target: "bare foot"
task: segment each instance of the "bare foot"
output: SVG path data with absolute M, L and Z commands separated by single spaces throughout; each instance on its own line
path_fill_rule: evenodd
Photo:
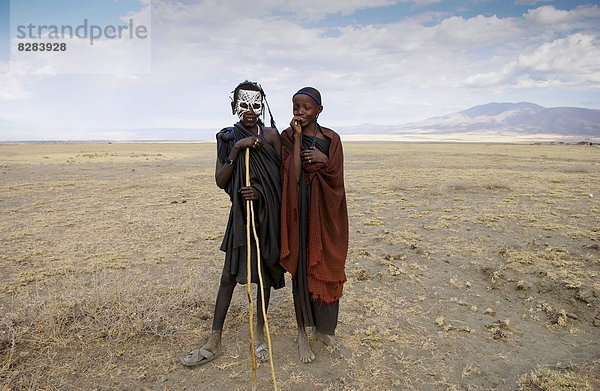
M 308 363 L 312 362 L 316 358 L 312 350 L 311 350 L 307 335 L 305 330 L 306 329 L 302 328 L 298 330 L 297 340 L 299 357 L 301 362 Z
M 338 342 L 333 335 L 322 334 L 315 329 L 314 334 L 315 338 L 316 338 L 332 349 L 336 349 L 340 347 Z

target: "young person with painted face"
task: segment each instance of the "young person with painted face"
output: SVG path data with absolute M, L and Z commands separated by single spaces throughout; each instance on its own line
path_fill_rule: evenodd
M 261 303 L 261 294 L 264 294 L 265 306 L 268 307 L 271 287 L 277 289 L 284 287 L 284 271 L 279 262 L 280 203 L 281 197 L 280 172 L 281 140 L 271 116 L 271 127 L 265 127 L 259 117 L 264 113 L 265 93 L 258 84 L 246 81 L 237 86 L 233 92 L 232 111 L 240 120 L 232 127 L 225 128 L 217 133 L 217 155 L 215 171 L 215 177 L 218 187 L 224 189 L 229 196 L 231 205 L 228 222 L 220 249 L 225 252 L 225 260 L 216 301 L 211 334 L 206 344 L 180 357 L 181 363 L 186 366 L 202 365 L 216 358 L 221 352 L 221 339 L 223 326 L 235 286 L 247 283 L 246 253 L 247 249 L 245 203 L 251 200 L 254 204 L 255 219 L 260 248 L 263 279 L 265 290 L 257 289 L 257 329 L 256 356 L 259 361 L 268 361 L 268 353 L 264 337 L 264 321 Z M 252 239 L 251 280 L 254 284 L 259 282 L 254 238 L 251 234 Z M 250 170 L 251 186 L 245 186 L 245 163 L 244 155 L 246 149 L 250 149 Z
M 348 246 L 348 218 L 344 183 L 342 146 L 339 135 L 332 130 L 318 125 L 317 118 L 323 109 L 320 92 L 308 86 L 293 95 L 293 117 L 289 127 L 282 132 L 282 171 L 281 251 L 280 264 L 292 275 L 294 304 L 298 329 L 297 341 L 300 360 L 306 363 L 313 361 L 315 357 L 308 340 L 306 327 L 315 327 L 314 336 L 332 348 L 337 345 L 334 335 L 338 319 L 339 301 L 346 278 L 344 269 Z

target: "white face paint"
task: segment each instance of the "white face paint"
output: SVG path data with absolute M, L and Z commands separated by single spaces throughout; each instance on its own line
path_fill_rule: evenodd
M 244 90 L 239 90 L 235 110 L 238 117 L 242 120 L 245 113 L 252 111 L 257 117 L 261 115 L 262 111 L 262 99 L 260 91 Z

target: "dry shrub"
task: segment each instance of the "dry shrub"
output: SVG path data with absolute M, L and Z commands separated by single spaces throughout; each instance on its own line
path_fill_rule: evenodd
M 547 276 L 550 280 L 561 281 L 568 289 L 579 288 L 587 282 L 591 282 L 597 278 L 598 272 L 589 269 L 594 262 L 595 257 L 587 256 L 576 256 L 563 249 L 557 248 L 547 248 L 543 251 L 513 250 L 502 249 L 499 253 L 506 261 L 508 266 L 513 269 Z
M 0 369 L 0 375 L 3 376 L 5 371 L 9 370 L 13 362 L 13 359 L 16 349 L 17 340 L 19 340 L 21 336 L 19 335 L 12 322 L 7 320 L 2 320 L 0 323 L 0 357 L 2 357 Z
M 572 373 L 564 371 L 559 371 L 542 368 L 520 378 L 518 383 L 519 387 L 517 391 L 591 391 L 593 390 L 589 382 L 584 375 L 576 373 Z
M 50 283 L 41 289 L 19 289 L 13 295 L 10 305 L 0 318 L 0 379 L 5 385 L 22 385 L 23 369 L 35 363 L 31 362 L 40 359 L 35 352 L 42 350 L 56 351 L 76 348 L 92 342 L 115 343 L 140 343 L 143 338 L 160 339 L 176 337 L 180 333 L 189 335 L 191 327 L 210 317 L 211 306 L 202 300 L 189 283 L 183 282 L 178 286 L 155 286 L 150 282 L 143 284 L 132 284 L 126 275 L 104 274 L 91 276 L 87 281 L 74 276 Z M 54 362 L 54 369 L 59 369 L 60 363 Z
M 483 183 L 476 183 L 460 182 L 449 186 L 450 189 L 455 191 L 468 193 L 472 192 L 491 191 L 509 191 L 513 189 L 509 186 L 501 182 L 497 183 L 493 182 Z

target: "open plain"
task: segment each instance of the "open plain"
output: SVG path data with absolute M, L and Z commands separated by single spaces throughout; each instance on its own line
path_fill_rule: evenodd
M 346 269 L 348 280 L 340 306 L 339 350 L 330 351 L 316 340 L 311 342 L 317 358 L 312 364 L 300 364 L 294 347 L 295 323 L 289 285 L 273 293 L 269 316 L 278 384 L 280 390 L 600 390 L 600 149 L 595 146 L 468 144 L 345 144 L 345 173 L 350 222 L 350 246 Z M 210 331 L 213 307 L 223 260 L 219 247 L 227 220 L 229 199 L 214 183 L 215 144 L 103 144 L 0 144 L 0 390 L 249 390 L 250 384 L 246 291 L 238 286 L 225 326 L 223 354 L 216 360 L 199 368 L 183 368 L 176 357 L 201 344 Z M 258 367 L 258 390 L 272 389 L 268 365 Z

